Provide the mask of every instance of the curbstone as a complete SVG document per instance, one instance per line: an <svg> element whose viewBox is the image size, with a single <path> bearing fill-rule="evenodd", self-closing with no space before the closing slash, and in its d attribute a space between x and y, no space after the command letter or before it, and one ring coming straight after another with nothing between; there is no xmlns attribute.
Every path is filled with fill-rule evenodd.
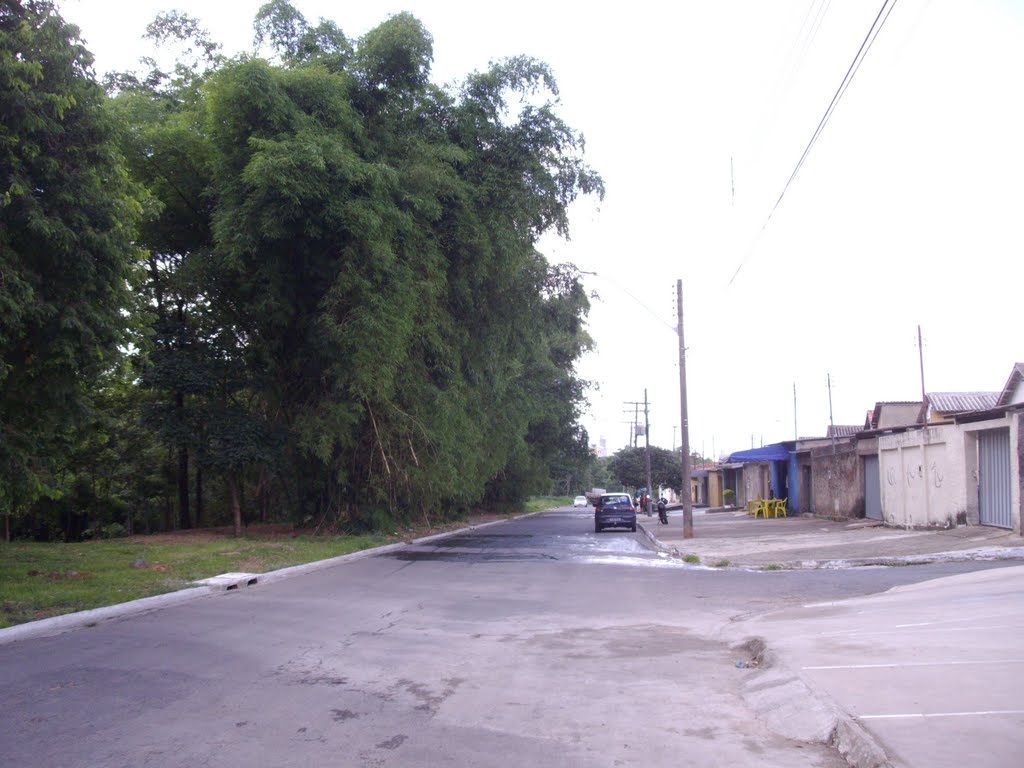
<svg viewBox="0 0 1024 768"><path fill-rule="evenodd" d="M783 668L776 667L751 674L745 682L743 697L750 710L774 732L787 738L808 743L824 744L835 748L852 768L892 768L892 764L885 752L865 729L828 699L815 692L803 679Z"/></svg>
<svg viewBox="0 0 1024 768"><path fill-rule="evenodd" d="M435 534L406 542L383 545L323 560L291 566L262 574L236 573L223 574L194 582L203 586L189 587L169 593L38 620L0 629L0 646L21 640L50 636L94 626L100 622L139 614L191 601L236 591L241 587L271 584L291 576L312 572L368 557L383 554L413 545L431 542L442 538L539 514L547 510L542 510Z"/></svg>
<svg viewBox="0 0 1024 768"><path fill-rule="evenodd" d="M0 646L21 640L54 635L75 630L94 626L100 622L148 612L202 598L212 597L219 592L204 587L192 587L165 594L148 597L128 602L48 618L0 629Z"/></svg>

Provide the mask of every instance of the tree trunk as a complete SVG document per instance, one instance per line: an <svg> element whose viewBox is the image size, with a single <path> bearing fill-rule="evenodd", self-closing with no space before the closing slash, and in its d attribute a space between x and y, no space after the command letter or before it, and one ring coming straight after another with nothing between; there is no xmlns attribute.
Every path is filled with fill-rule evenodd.
<svg viewBox="0 0 1024 768"><path fill-rule="evenodd" d="M173 530L173 512L172 497L167 483L163 483L163 498L164 502L163 517L163 531L168 532ZM168 448L167 457L166 461L169 469L173 456L173 449Z"/></svg>
<svg viewBox="0 0 1024 768"><path fill-rule="evenodd" d="M204 500L203 496L204 492L203 475L202 468L197 461L195 473L195 523L197 528L202 528L204 523Z"/></svg>
<svg viewBox="0 0 1024 768"><path fill-rule="evenodd" d="M241 534L241 507L238 484L234 475L228 475L226 480L230 495L230 502L232 511L234 528L234 535L238 538Z"/></svg>
<svg viewBox="0 0 1024 768"><path fill-rule="evenodd" d="M267 514L269 503L267 488L268 481L266 469L260 466L258 477L256 493L257 504L259 511L259 519L260 523L267 523Z"/></svg>
<svg viewBox="0 0 1024 768"><path fill-rule="evenodd" d="M179 512L179 524L181 529L188 529L192 527L189 506L190 501L189 490L189 459L187 446L178 446L178 462L177 477ZM184 394L180 391L175 393L175 403L179 413L183 415L184 403Z"/></svg>

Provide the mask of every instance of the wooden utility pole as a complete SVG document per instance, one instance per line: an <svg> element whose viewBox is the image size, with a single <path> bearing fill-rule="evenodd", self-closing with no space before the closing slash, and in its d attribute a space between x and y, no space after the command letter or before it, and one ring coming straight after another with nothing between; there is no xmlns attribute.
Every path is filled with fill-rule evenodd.
<svg viewBox="0 0 1024 768"><path fill-rule="evenodd" d="M677 282L677 323L680 384L681 418L681 449L682 495L684 519L683 528L684 538L693 538L693 522L691 492L691 474L688 423L686 378L682 291L682 282L680 278Z"/></svg>

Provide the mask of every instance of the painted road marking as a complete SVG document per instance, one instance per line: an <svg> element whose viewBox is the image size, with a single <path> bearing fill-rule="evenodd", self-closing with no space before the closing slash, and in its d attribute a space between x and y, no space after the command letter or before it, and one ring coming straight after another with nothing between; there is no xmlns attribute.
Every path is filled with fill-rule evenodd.
<svg viewBox="0 0 1024 768"><path fill-rule="evenodd" d="M1005 659L1007 660L947 661L866 664L846 665L833 665L805 666L800 669L807 671L812 670L872 669L879 668L891 668L937 666L970 665L1003 664L1024 664L1024 659Z"/></svg>
<svg viewBox="0 0 1024 768"><path fill-rule="evenodd" d="M863 720L880 719L924 719L946 717L959 717L980 716L1003 715L1024 715L1024 710L993 710L989 711L957 712L935 713L882 714L874 715L858 715L857 719Z"/></svg>
<svg viewBox="0 0 1024 768"><path fill-rule="evenodd" d="M918 632L968 632L986 630L1020 629L1024 625L1012 624L1007 625L972 626L964 627L936 626L926 629L919 629ZM808 636L821 638L840 637L863 637L896 633L901 631L894 628L889 629L867 630L845 630L815 634Z"/></svg>

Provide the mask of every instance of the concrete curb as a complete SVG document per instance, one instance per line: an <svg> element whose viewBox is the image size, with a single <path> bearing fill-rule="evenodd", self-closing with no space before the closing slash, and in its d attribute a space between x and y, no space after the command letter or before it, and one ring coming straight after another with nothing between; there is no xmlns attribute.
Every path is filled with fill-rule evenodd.
<svg viewBox="0 0 1024 768"><path fill-rule="evenodd" d="M807 743L817 743L827 745L837 750L852 768L893 768L889 757L870 734L854 719L838 708L831 700L815 691L805 680L783 668L773 667L753 674L746 682L743 697L748 707L774 732L787 738Z"/></svg>
<svg viewBox="0 0 1024 768"><path fill-rule="evenodd" d="M169 593L20 624L0 630L0 646L21 640L50 636L93 626L101 622L144 613L202 598L228 593L226 587L218 582L216 576L202 581L210 583L203 586L187 588ZM415 545L424 544L459 534L540 514L543 510L470 526L399 543L384 545L314 562L297 565L261 574L242 574L247 578L227 580L238 588L273 583L293 576L308 573Z"/></svg>
<svg viewBox="0 0 1024 768"><path fill-rule="evenodd" d="M956 550L911 555L788 561L772 561L772 570L836 570L860 567L883 566L891 567L934 563L939 562L964 562L980 560L1024 560L1024 547L987 547L974 549ZM666 544L659 539L655 533L638 520L638 527L657 550L678 558L683 556L677 546ZM745 563L735 556L723 558L730 560L730 567L754 570L763 570L767 564ZM723 559L705 555L700 557L702 562Z"/></svg>
<svg viewBox="0 0 1024 768"><path fill-rule="evenodd" d="M678 550L674 547L669 547L659 540L656 535L645 526L643 522L638 519L637 524L639 529L657 550L670 554L677 557L679 556Z"/></svg>
<svg viewBox="0 0 1024 768"><path fill-rule="evenodd" d="M204 586L194 587L123 603L48 618L0 629L0 646L20 640L54 635L81 628L94 626L100 622L143 613L179 604L206 597L212 597L218 593Z"/></svg>
<svg viewBox="0 0 1024 768"><path fill-rule="evenodd" d="M733 645L731 650L752 655L749 665L757 668L743 683L743 698L750 710L774 732L786 738L807 743L824 744L837 750L852 768L893 768L888 756L872 736L853 718L836 705L831 698L817 690L812 684L780 662L778 654L760 637L749 637Z"/></svg>

